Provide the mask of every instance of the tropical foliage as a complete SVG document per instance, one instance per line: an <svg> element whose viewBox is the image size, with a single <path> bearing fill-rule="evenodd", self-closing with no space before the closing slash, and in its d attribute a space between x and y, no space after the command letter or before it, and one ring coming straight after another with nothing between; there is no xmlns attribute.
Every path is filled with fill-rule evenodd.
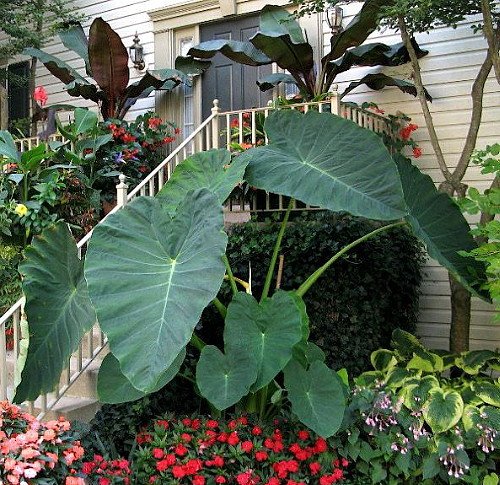
<svg viewBox="0 0 500 485"><path fill-rule="evenodd" d="M285 405L307 426L324 437L334 434L342 424L347 390L345 372L335 373L324 362L324 353L308 340L309 326L303 296L334 262L363 241L392 228L408 224L433 255L477 294L484 279L484 267L473 259L457 255L457 251L476 247L458 207L448 197L437 192L432 181L403 159L395 163L379 137L351 122L326 113L280 110L269 116L264 127L270 143L233 157L225 149L196 154L179 166L157 197L138 197L96 227L83 264L75 259L76 249L67 228L60 225L46 232L43 239L35 240L21 271L25 274L30 340L28 357L15 398L17 402L33 399L54 385L55 377L38 371L47 360L62 366L49 351L47 321L51 321L50 348L59 347L61 359L75 350L80 333L97 318L110 343L111 353L104 359L99 375L98 388L102 401L121 402L140 398L166 385L179 371L188 343L200 352L196 370L196 386L215 411L234 407L269 417ZM270 291L279 250L294 199L332 211L344 211L382 221L380 226L342 248L293 291ZM280 229L259 301L251 293L251 284L234 277L225 253L227 237L223 229L222 205L238 182L243 179L256 187L290 197L290 204ZM225 318L223 346L205 345L195 330L202 311L211 301ZM230 282L233 295L229 303L215 299L225 275ZM55 281L71 289L67 294L55 291L46 282ZM56 318L47 309L60 308ZM52 256L56 246L59 257ZM240 293L237 283L246 290Z"/></svg>
<svg viewBox="0 0 500 485"><path fill-rule="evenodd" d="M209 59L219 52L232 60L245 65L254 66L266 65L274 62L285 72L272 74L261 79L257 83L262 91L268 90L283 82L296 85L305 100L318 99L326 95L337 76L355 66L395 66L407 63L409 59L407 49L401 44L390 46L379 42L375 43L363 44L368 37L378 26L379 14L383 6L391 2L380 0L366 0L360 11L341 33L331 38L331 51L322 58L320 66L315 66L312 46L307 42L306 37L297 21L285 10L280 7L268 5L261 11L259 31L247 41L239 41L218 39L204 42L190 49L188 55L194 60L204 60ZM364 84L376 91L388 86L394 86L403 91L416 96L417 92L412 83L406 80L394 78L382 73L374 73L364 76L361 80L352 83L346 88L344 95ZM412 45L420 58L428 53L420 49L414 39Z"/></svg>
<svg viewBox="0 0 500 485"><path fill-rule="evenodd" d="M75 52L84 61L86 73L93 82L84 77L76 70L60 59L37 48L26 48L24 54L38 58L52 74L65 84L67 92L72 96L85 98L98 104L104 119L113 118L122 119L130 108L140 99L146 97L156 89L170 90L181 83L189 83L190 75L199 74L203 69L203 62L194 63L182 62L177 63L179 69L167 69L147 71L140 80L129 84L130 76L128 52L117 33L101 18L96 18L91 25L88 39L79 23L59 33L60 40L66 48Z"/></svg>

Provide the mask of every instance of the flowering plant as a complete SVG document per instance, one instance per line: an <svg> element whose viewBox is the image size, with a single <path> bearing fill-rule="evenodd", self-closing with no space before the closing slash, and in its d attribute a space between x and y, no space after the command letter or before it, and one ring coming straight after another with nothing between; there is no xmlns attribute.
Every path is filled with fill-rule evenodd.
<svg viewBox="0 0 500 485"><path fill-rule="evenodd" d="M125 459L106 460L102 455L95 454L93 460L89 462L84 462L82 468L82 472L86 475L86 479L92 484L101 485L122 484L127 485L130 483L130 477L131 471L129 462Z"/></svg>
<svg viewBox="0 0 500 485"><path fill-rule="evenodd" d="M356 381L349 407L347 431L336 437L339 454L356 460L356 476L369 476L374 483L413 483L418 480L428 483L454 483L461 482L478 484L493 471L498 460L500 405L498 398L498 382L486 376L487 371L500 365L500 354L489 351L474 351L456 355L435 353L423 348L414 337L404 331L394 331L393 336L395 350L378 350L371 355L375 370L362 374ZM449 378L445 373L453 365L464 373L461 377Z"/></svg>
<svg viewBox="0 0 500 485"><path fill-rule="evenodd" d="M185 418L181 420L160 419L137 436L139 446L134 455L134 465L137 483L163 484L168 483L201 485L210 484L266 485L303 485L314 482L320 485L328 485L343 481L349 461L344 458L339 458L328 442L299 424L285 419L275 420L272 425L257 425L244 415L227 421L204 418Z"/></svg>
<svg viewBox="0 0 500 485"><path fill-rule="evenodd" d="M56 421L39 422L32 415L25 413L18 407L3 401L0 405L0 484L25 485L86 485L82 478L78 476L78 472L84 451L79 442L75 440L70 430L70 423L62 418Z"/></svg>

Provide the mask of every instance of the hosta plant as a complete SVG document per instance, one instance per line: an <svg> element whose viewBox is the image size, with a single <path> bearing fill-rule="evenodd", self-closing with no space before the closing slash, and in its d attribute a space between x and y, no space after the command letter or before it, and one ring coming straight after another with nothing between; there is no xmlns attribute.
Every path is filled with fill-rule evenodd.
<svg viewBox="0 0 500 485"><path fill-rule="evenodd" d="M344 424L345 434L338 435L340 453L357 463L356 474L370 479L374 483L396 484L422 482L426 484L451 483L490 484L499 459L498 448L500 441L500 382L491 376L491 372L500 369L500 353L486 350L465 352L458 355L431 351L425 348L410 334L397 329L393 334L393 350L380 349L374 352L371 359L374 369L357 378ZM456 376L451 378L449 370L453 367Z"/></svg>
<svg viewBox="0 0 500 485"><path fill-rule="evenodd" d="M274 73L258 80L257 84L262 91L268 90L283 82L296 85L302 97L307 100L319 100L325 97L336 77L355 66L397 66L409 62L409 53L402 43L390 46L379 42L363 44L370 34L377 28L381 9L392 2L385 0L366 0L360 11L340 34L330 37L330 51L321 60L321 66L315 66L313 50L299 24L284 8L268 4L261 12L259 31L247 41L216 39L204 42L190 49L187 57L194 62L205 61L220 53L231 60L247 66L260 66L275 63L285 72ZM402 91L416 96L416 87L409 81L392 77L383 73L369 73L358 81L350 83L342 95L347 94L361 85L365 85L374 90L379 90L387 86L394 86ZM424 57L428 51L421 50L413 38L412 42L418 57ZM179 61L186 60L180 56ZM431 100L427 92L426 96Z"/></svg>
<svg viewBox="0 0 500 485"><path fill-rule="evenodd" d="M270 115L264 126L270 144L250 149L233 157L225 150L213 150L193 155L179 165L157 197L138 197L96 227L83 262L79 260L72 237L63 225L55 226L34 242L21 269L25 276L26 310L30 324L30 348L15 399L20 402L51 390L83 333L93 325L96 317L109 340L111 353L103 360L98 379L99 396L105 402L122 402L136 399L164 387L179 371L189 344L199 352L195 378L196 388L217 411L232 408L258 413L262 417L270 416L286 404L302 423L324 437L334 434L341 425L345 408L346 376L329 370L321 350L309 341L308 317L302 297L315 284L330 265L367 239L397 226L406 226L425 242L428 252L478 295L485 268L473 259L459 255L457 251L476 247L461 212L449 197L437 192L431 179L402 158L394 161L379 137L352 122L327 113L280 110ZM281 243L285 236L288 218L295 199L331 211L345 211L379 221L371 231L342 248L293 291L271 290ZM261 296L252 295L252 282L239 279L232 271L227 257L222 206L236 184L244 181L257 188L287 196L290 202L279 230ZM203 310L212 303L224 318L223 345L206 345L195 330ZM231 301L221 301L216 297L223 279L227 278L233 291ZM42 364L50 358L50 375Z"/></svg>

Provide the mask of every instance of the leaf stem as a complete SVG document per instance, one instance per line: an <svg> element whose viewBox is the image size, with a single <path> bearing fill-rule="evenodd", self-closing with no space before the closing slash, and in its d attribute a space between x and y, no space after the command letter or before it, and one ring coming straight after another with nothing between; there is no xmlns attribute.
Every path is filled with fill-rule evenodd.
<svg viewBox="0 0 500 485"><path fill-rule="evenodd" d="M308 277L296 291L296 294L302 297L312 286L325 271L337 260L351 249L380 233L398 226L405 225L407 221L399 221L376 229L355 240L340 250L322 266L316 270L313 274Z"/></svg>
<svg viewBox="0 0 500 485"><path fill-rule="evenodd" d="M268 271L266 277L263 291L261 297L261 303L267 297L269 292L273 276L276 263L284 234L288 221L291 210L293 207L295 200L291 198L284 217L282 221L280 229L274 248L271 260Z"/></svg>
<svg viewBox="0 0 500 485"><path fill-rule="evenodd" d="M238 290L236 284L230 265L229 261L226 254L224 254L223 257L223 261L225 265L226 269L226 271L230 284L233 293L235 296L238 292Z"/></svg>
<svg viewBox="0 0 500 485"><path fill-rule="evenodd" d="M218 311L221 316L225 319L227 313L227 309L223 303L216 297L212 302Z"/></svg>
<svg viewBox="0 0 500 485"><path fill-rule="evenodd" d="M201 351L206 345L206 343L194 333L193 333L191 338L190 340L190 344L198 350Z"/></svg>

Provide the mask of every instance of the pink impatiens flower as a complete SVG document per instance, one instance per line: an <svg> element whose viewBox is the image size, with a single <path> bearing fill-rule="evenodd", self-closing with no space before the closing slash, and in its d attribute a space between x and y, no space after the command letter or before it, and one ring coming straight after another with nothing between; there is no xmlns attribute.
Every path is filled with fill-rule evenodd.
<svg viewBox="0 0 500 485"><path fill-rule="evenodd" d="M37 86L34 91L33 96L34 100L38 102L41 106L45 105L48 99L48 96L43 86Z"/></svg>

